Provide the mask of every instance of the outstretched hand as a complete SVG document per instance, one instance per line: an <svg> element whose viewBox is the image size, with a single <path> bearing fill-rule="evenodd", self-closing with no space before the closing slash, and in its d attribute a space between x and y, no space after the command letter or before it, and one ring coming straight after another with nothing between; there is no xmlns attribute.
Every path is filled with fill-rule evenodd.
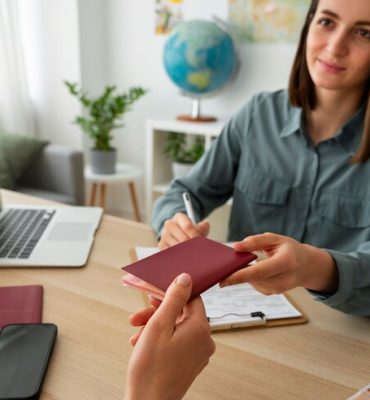
<svg viewBox="0 0 370 400"><path fill-rule="evenodd" d="M126 384L125 400L144 399L181 399L196 377L208 363L211 356L215 350L215 345L211 337L211 333L202 301L199 297L187 304L191 292L192 284L190 274L181 274L167 290L163 302L158 307L152 307L135 314L130 318L130 322L135 326L145 325L140 332L131 338L130 343L135 347L129 363Z"/></svg>
<svg viewBox="0 0 370 400"><path fill-rule="evenodd" d="M306 288L318 291L333 292L337 289L338 283L338 273L334 261L329 253L309 245L300 243L292 238L272 233L266 233L258 235L250 236L240 242L233 244L236 251L250 252L263 251L266 256L266 258L248 267L238 271L223 281L220 286L226 286L234 284L248 282L255 288L262 293L267 295L281 293L298 286L302 286Z"/></svg>

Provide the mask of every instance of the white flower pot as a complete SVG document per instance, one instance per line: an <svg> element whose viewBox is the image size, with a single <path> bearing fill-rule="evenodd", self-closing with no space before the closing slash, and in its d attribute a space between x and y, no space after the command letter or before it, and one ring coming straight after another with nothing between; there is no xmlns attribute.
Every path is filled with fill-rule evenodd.
<svg viewBox="0 0 370 400"><path fill-rule="evenodd" d="M172 169L174 179L182 177L186 175L187 175L192 168L194 164L185 163L173 162L172 165Z"/></svg>

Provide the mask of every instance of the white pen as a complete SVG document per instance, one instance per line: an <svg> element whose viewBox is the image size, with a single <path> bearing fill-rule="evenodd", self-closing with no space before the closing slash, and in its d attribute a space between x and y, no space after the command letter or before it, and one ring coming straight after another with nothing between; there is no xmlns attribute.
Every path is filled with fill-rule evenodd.
<svg viewBox="0 0 370 400"><path fill-rule="evenodd" d="M182 193L184 204L185 204L186 212L189 218L194 225L196 225L196 222L194 213L193 208L191 202L190 196L188 192L183 192L183 195Z"/></svg>

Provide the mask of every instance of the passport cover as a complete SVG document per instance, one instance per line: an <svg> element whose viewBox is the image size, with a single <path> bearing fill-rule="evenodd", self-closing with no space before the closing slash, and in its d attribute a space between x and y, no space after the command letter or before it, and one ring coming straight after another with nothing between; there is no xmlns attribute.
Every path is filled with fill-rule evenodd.
<svg viewBox="0 0 370 400"><path fill-rule="evenodd" d="M0 287L0 328L8 324L31 323L42 323L43 292L43 287L39 285L28 285L26 286L18 286Z"/></svg>
<svg viewBox="0 0 370 400"><path fill-rule="evenodd" d="M127 286L134 287L161 299L169 285L172 283L177 276L184 272L189 273L193 281L193 286L190 301L217 283L221 281L240 269L246 267L249 263L257 258L255 254L247 252L237 252L230 247L207 238L200 236L178 244L122 268L122 270L131 274L122 277L122 283Z"/></svg>

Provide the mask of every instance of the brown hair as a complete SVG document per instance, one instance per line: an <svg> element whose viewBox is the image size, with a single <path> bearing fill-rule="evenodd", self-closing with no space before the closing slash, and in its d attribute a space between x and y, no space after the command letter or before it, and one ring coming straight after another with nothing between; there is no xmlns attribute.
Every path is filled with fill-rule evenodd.
<svg viewBox="0 0 370 400"><path fill-rule="evenodd" d="M311 22L316 12L320 0L312 0L311 4L306 17L301 33L297 50L290 74L288 91L290 103L294 106L303 108L304 111L313 110L317 104L315 93L314 84L308 70L306 58L306 41ZM355 154L351 160L351 163L365 163L370 157L370 78L367 87L367 96L365 93L365 99L366 109L365 113L364 126L361 143Z"/></svg>

